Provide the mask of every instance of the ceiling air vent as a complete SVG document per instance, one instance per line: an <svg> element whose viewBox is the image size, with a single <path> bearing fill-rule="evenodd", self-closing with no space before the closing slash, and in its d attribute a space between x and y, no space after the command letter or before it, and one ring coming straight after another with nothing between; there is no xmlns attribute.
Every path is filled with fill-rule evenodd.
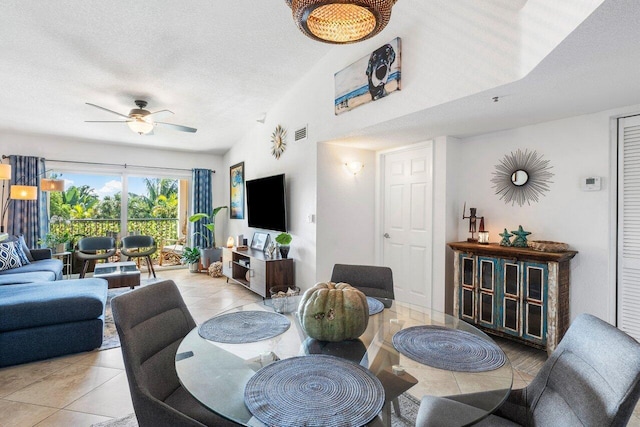
<svg viewBox="0 0 640 427"><path fill-rule="evenodd" d="M303 127L295 130L294 139L295 142L298 142L307 139L307 128L308 124Z"/></svg>

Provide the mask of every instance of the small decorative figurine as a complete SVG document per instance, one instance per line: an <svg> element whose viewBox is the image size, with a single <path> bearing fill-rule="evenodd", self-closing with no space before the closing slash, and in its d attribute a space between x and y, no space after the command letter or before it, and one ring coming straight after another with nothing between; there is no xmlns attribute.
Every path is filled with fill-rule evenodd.
<svg viewBox="0 0 640 427"><path fill-rule="evenodd" d="M527 247L528 245L526 236L531 234L532 233L524 230L523 229L521 225L520 224L517 231L511 231L516 237L513 242L512 246L517 247Z"/></svg>
<svg viewBox="0 0 640 427"><path fill-rule="evenodd" d="M500 246L511 247L512 245L510 238L514 235L510 233L509 233L506 228L505 228L503 233L499 233L499 235L503 238L500 242Z"/></svg>
<svg viewBox="0 0 640 427"><path fill-rule="evenodd" d="M471 233L471 237L467 239L467 242L475 243L479 240L473 235L478 231L484 231L484 217L477 217L476 214L477 208L470 208L470 215L465 217L466 205L466 201L463 207L463 214L462 219L469 219L469 232ZM476 226L478 218L480 221L480 228L481 229L477 230Z"/></svg>

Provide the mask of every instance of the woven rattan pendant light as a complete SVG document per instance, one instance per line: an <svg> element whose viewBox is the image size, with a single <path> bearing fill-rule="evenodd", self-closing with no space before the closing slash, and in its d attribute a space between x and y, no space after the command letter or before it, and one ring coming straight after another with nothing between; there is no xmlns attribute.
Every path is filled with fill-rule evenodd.
<svg viewBox="0 0 640 427"><path fill-rule="evenodd" d="M389 22L392 8L397 0L284 0L292 9L293 18L300 30L309 37L324 42L338 44L352 43L367 39L379 33Z"/></svg>

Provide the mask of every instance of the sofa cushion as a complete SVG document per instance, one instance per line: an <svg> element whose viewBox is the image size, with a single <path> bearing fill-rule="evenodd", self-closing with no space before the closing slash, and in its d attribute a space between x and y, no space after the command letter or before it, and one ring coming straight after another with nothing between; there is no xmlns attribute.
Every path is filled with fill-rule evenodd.
<svg viewBox="0 0 640 427"><path fill-rule="evenodd" d="M56 281L56 276L53 272L49 271L36 271L34 272L29 272L13 274L0 274L0 286L5 285L21 284L28 283L52 281ZM14 270L11 270L6 273L10 273Z"/></svg>
<svg viewBox="0 0 640 427"><path fill-rule="evenodd" d="M0 270L3 271L15 269L22 266L21 260L16 250L15 246L15 242L2 242L0 245Z"/></svg>
<svg viewBox="0 0 640 427"><path fill-rule="evenodd" d="M43 260L35 261L27 265L22 266L11 270L0 271L0 275L7 274L14 274L31 272L46 271L54 273L57 279L62 279L62 271L63 265L61 259L45 259Z"/></svg>
<svg viewBox="0 0 640 427"><path fill-rule="evenodd" d="M54 283L44 282L6 286L0 286L0 332L71 322L93 319L103 317L107 295L107 281L99 278L88 278L90 279L62 280Z"/></svg>

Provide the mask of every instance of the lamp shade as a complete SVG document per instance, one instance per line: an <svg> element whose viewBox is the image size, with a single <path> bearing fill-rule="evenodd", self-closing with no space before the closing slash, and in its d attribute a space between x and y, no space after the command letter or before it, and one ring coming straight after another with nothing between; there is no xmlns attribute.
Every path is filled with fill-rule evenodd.
<svg viewBox="0 0 640 427"><path fill-rule="evenodd" d="M36 186L18 185L12 185L10 191L10 198L14 200L37 200L38 194L38 189Z"/></svg>
<svg viewBox="0 0 640 427"><path fill-rule="evenodd" d="M64 191L64 180L62 179L42 178L40 182L40 186L42 191L49 192L59 192Z"/></svg>
<svg viewBox="0 0 640 427"><path fill-rule="evenodd" d="M397 0L284 0L291 7L294 21L302 32L309 37L323 42L339 44L352 43L367 39L377 34L385 28L391 18L391 9Z"/></svg>
<svg viewBox="0 0 640 427"><path fill-rule="evenodd" d="M12 168L11 170L11 165L7 164L0 164L0 180L10 180L11 178L11 174Z"/></svg>
<svg viewBox="0 0 640 427"><path fill-rule="evenodd" d="M136 119L127 122L127 124L131 130L141 135L149 133L153 130L153 124L146 121L140 118L134 118Z"/></svg>

